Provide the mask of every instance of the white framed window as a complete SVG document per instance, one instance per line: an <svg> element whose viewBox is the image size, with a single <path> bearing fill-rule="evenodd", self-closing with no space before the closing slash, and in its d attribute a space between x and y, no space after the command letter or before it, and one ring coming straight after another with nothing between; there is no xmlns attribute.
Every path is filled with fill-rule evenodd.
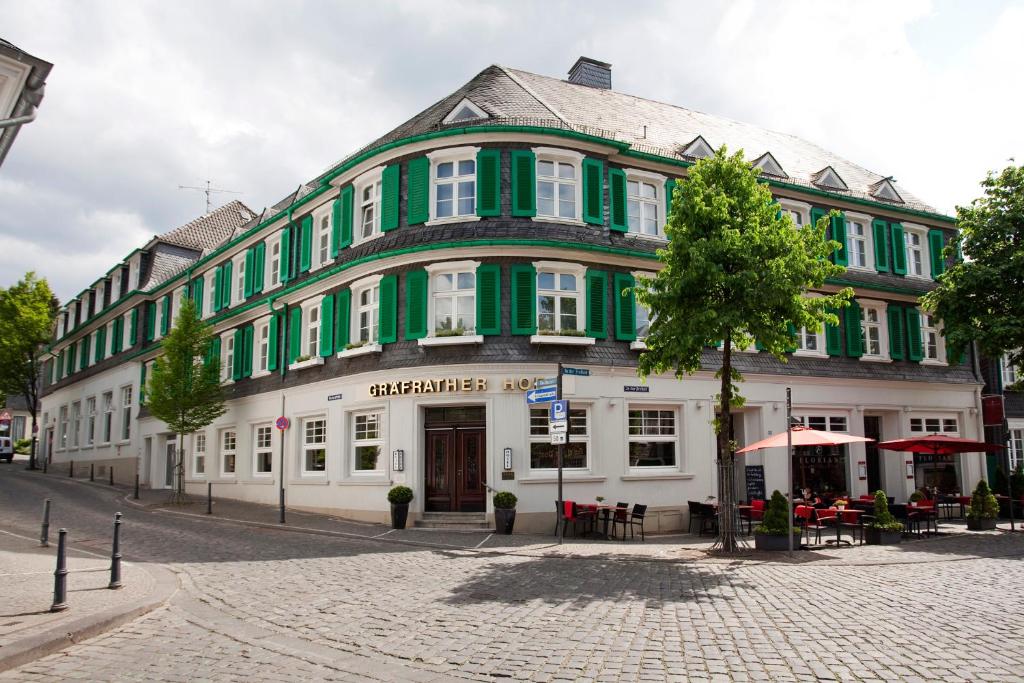
<svg viewBox="0 0 1024 683"><path fill-rule="evenodd" d="M85 416L86 420L85 445L92 446L95 442L96 414L96 397L91 397L86 399Z"/></svg>
<svg viewBox="0 0 1024 683"><path fill-rule="evenodd" d="M111 276L111 294L110 298L112 303L116 302L120 297L121 287L121 269L117 268Z"/></svg>
<svg viewBox="0 0 1024 683"><path fill-rule="evenodd" d="M539 334L561 334L565 332L572 333L579 330L584 323L583 294L586 267L557 262L539 262L534 264L537 274L537 325Z"/></svg>
<svg viewBox="0 0 1024 683"><path fill-rule="evenodd" d="M1009 438L1008 449L1011 471L1015 470L1020 464L1024 463L1024 429L1010 429L1008 436Z"/></svg>
<svg viewBox="0 0 1024 683"><path fill-rule="evenodd" d="M273 452L272 448L273 436L273 429L272 424L266 424L256 425L253 429L253 442L254 446L253 463L253 472L255 476L270 476L273 472Z"/></svg>
<svg viewBox="0 0 1024 683"><path fill-rule="evenodd" d="M476 216L476 158L479 147L461 147L438 150L427 154L431 164L430 215L431 221Z"/></svg>
<svg viewBox="0 0 1024 683"><path fill-rule="evenodd" d="M629 467L645 469L650 468L676 468L678 464L677 447L678 440L677 421L677 412L674 408L643 405L629 405L627 418L628 450Z"/></svg>
<svg viewBox="0 0 1024 683"><path fill-rule="evenodd" d="M63 449L67 448L68 442L68 406L64 405L59 407L58 414L58 443L60 448Z"/></svg>
<svg viewBox="0 0 1024 683"><path fill-rule="evenodd" d="M113 398L113 392L109 391L102 394L102 414L101 437L101 443L106 444L110 443L112 435L112 427L114 411Z"/></svg>
<svg viewBox="0 0 1024 683"><path fill-rule="evenodd" d="M923 310L920 314L921 336L923 348L923 357L922 362L927 363L944 364L946 361L946 356L943 339L937 322L933 316Z"/></svg>
<svg viewBox="0 0 1024 683"><path fill-rule="evenodd" d="M1020 377L1018 367L1011 363L1009 354L1004 354L1000 359L1000 369L1002 381L1002 385L1004 389L1016 383Z"/></svg>
<svg viewBox="0 0 1024 683"><path fill-rule="evenodd" d="M234 289L232 301L232 305L245 301L244 285L245 281L245 258L242 256L234 260L234 265L232 266L234 279Z"/></svg>
<svg viewBox="0 0 1024 683"><path fill-rule="evenodd" d="M205 476L206 450L206 432L196 432L193 436L193 464L192 471L194 476Z"/></svg>
<svg viewBox="0 0 1024 683"><path fill-rule="evenodd" d="M172 328L177 321L181 311L184 302L187 298L186 291L186 287L182 286L174 291L172 297L172 312L170 325Z"/></svg>
<svg viewBox="0 0 1024 683"><path fill-rule="evenodd" d="M462 262L433 264L427 267L430 291L429 312L432 325L428 336L445 336L449 334L462 334L471 335L475 333L476 293L476 272L479 262L466 261Z"/></svg>
<svg viewBox="0 0 1024 683"><path fill-rule="evenodd" d="M796 354L802 355L825 356L825 346L821 327L811 330L805 327L801 327L797 332L796 337Z"/></svg>
<svg viewBox="0 0 1024 683"><path fill-rule="evenodd" d="M355 343L377 344L379 337L379 283L382 276L373 276L351 284L353 313L351 317L351 323L352 327L350 337Z"/></svg>
<svg viewBox="0 0 1024 683"><path fill-rule="evenodd" d="M385 465L381 456L383 449L382 413L378 411L356 413L352 415L353 426L352 433L353 472L361 474L383 472Z"/></svg>
<svg viewBox="0 0 1024 683"><path fill-rule="evenodd" d="M303 347L305 354L311 358L317 357L319 353L320 309L320 297L309 303L303 305L303 318L305 322L303 340Z"/></svg>
<svg viewBox="0 0 1024 683"><path fill-rule="evenodd" d="M636 340L633 344L636 348L645 348L644 341L650 332L650 327L654 318L649 310L641 304L638 297L634 296L635 302L634 308ZM655 276L653 272L635 271L631 273L636 283L643 279L652 280Z"/></svg>
<svg viewBox="0 0 1024 683"><path fill-rule="evenodd" d="M861 334L863 354L862 359L877 360L888 360L888 335L885 323L885 317L886 303L862 300L858 302L861 307Z"/></svg>
<svg viewBox="0 0 1024 683"><path fill-rule="evenodd" d="M268 288L273 288L281 285L281 237L280 234L268 240L265 248L269 256L266 261L266 267L265 280L268 284Z"/></svg>
<svg viewBox="0 0 1024 683"><path fill-rule="evenodd" d="M80 443L81 433L81 406L80 402L75 402L71 404L71 447L74 448L78 447Z"/></svg>
<svg viewBox="0 0 1024 683"><path fill-rule="evenodd" d="M131 435L132 404L133 398L133 387L129 385L121 388L121 432L120 436L122 441L126 441L130 439Z"/></svg>
<svg viewBox="0 0 1024 683"><path fill-rule="evenodd" d="M549 470L557 468L557 446L550 444L549 425L549 408L531 408L529 412L530 466L531 470ZM590 438L589 407L571 407L569 413L568 441L563 462L563 469L586 470L589 466L589 446Z"/></svg>
<svg viewBox="0 0 1024 683"><path fill-rule="evenodd" d="M214 313L214 301L216 273L214 269L206 274L203 296L204 301L201 306L202 317L211 317Z"/></svg>
<svg viewBox="0 0 1024 683"><path fill-rule="evenodd" d="M869 233L871 223L869 217L863 217L858 214L847 213L845 218L846 222L846 235L848 255L848 266L853 268L864 269L871 267L869 259L873 260L870 248L870 238Z"/></svg>
<svg viewBox="0 0 1024 683"><path fill-rule="evenodd" d="M553 148L535 148L533 151L537 159L536 175L537 179L537 218L579 222L582 199L582 188L580 180L583 155L572 151Z"/></svg>
<svg viewBox="0 0 1024 683"><path fill-rule="evenodd" d="M355 194L354 244L381 235L381 179L384 167L380 166L367 172L353 182Z"/></svg>
<svg viewBox="0 0 1024 683"><path fill-rule="evenodd" d="M919 229L908 224L904 224L904 241L906 260L907 275L918 277L925 277L925 271L926 257L925 252L926 246L926 233L924 229Z"/></svg>
<svg viewBox="0 0 1024 683"><path fill-rule="evenodd" d="M307 475L323 475L326 471L327 420L323 415L318 417L306 418L302 420L301 441L302 474Z"/></svg>
<svg viewBox="0 0 1024 683"><path fill-rule="evenodd" d="M789 215L793 222L795 228L801 228L810 222L809 215L810 209L810 205L806 203L782 198L777 198L780 211L784 214Z"/></svg>
<svg viewBox="0 0 1024 683"><path fill-rule="evenodd" d="M256 337L257 357L256 372L261 374L269 371L269 358L270 324L269 320L257 322L255 329Z"/></svg>
<svg viewBox="0 0 1024 683"><path fill-rule="evenodd" d="M804 415L800 416L794 416L794 420L800 424L821 431L844 432L848 431L847 417L843 415L833 415L829 416L813 415Z"/></svg>
<svg viewBox="0 0 1024 683"><path fill-rule="evenodd" d="M235 351L235 337L234 332L227 332L221 336L221 377L222 381L231 381L232 377Z"/></svg>
<svg viewBox="0 0 1024 683"><path fill-rule="evenodd" d="M330 249L331 229L331 214L330 203L325 208L314 214L314 257L312 269L315 270L327 264L331 261Z"/></svg>
<svg viewBox="0 0 1024 683"><path fill-rule="evenodd" d="M910 419L910 432L915 433L944 434L959 434L959 425L957 417L915 417Z"/></svg>
<svg viewBox="0 0 1024 683"><path fill-rule="evenodd" d="M107 357L114 355L116 346L114 321L110 321L106 326L104 356Z"/></svg>
<svg viewBox="0 0 1024 683"><path fill-rule="evenodd" d="M664 237L664 227L666 220L664 213L665 202L664 197L665 176L632 170L627 170L627 212L628 232L649 237Z"/></svg>
<svg viewBox="0 0 1024 683"><path fill-rule="evenodd" d="M236 458L237 432L233 429L222 430L220 442L220 472L221 476L234 476L236 471Z"/></svg>

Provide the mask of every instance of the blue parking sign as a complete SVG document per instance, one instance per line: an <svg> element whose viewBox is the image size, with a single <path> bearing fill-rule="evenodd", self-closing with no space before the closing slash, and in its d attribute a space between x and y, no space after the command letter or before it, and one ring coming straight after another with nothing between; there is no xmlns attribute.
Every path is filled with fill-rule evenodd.
<svg viewBox="0 0 1024 683"><path fill-rule="evenodd" d="M550 416L549 418L551 422L565 422L568 418L568 401L564 400L557 401L553 401L550 406Z"/></svg>

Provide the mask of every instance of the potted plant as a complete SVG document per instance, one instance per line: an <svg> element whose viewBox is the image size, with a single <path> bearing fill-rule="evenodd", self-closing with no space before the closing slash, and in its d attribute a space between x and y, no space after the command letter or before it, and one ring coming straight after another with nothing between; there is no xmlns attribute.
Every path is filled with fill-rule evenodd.
<svg viewBox="0 0 1024 683"><path fill-rule="evenodd" d="M391 517L393 529L404 529L406 526L409 504L413 498L413 492L409 487L402 485L397 485L390 489L387 496L391 506Z"/></svg>
<svg viewBox="0 0 1024 683"><path fill-rule="evenodd" d="M517 498L513 493L506 491L497 491L493 497L493 503L495 510L495 529L498 534L510 535L512 533L515 520L516 512L515 507L517 503Z"/></svg>
<svg viewBox="0 0 1024 683"><path fill-rule="evenodd" d="M780 491L775 490L772 494L761 522L754 530L755 534L755 549L760 550L776 551L789 549L789 503ZM793 548L800 548L802 531L798 528L793 528Z"/></svg>
<svg viewBox="0 0 1024 683"><path fill-rule="evenodd" d="M920 490L916 490L909 496L908 501L910 503L917 503L925 499L924 494Z"/></svg>
<svg viewBox="0 0 1024 683"><path fill-rule="evenodd" d="M986 481L982 479L978 483L972 495L970 504L966 512L968 530L995 530L999 511L999 506Z"/></svg>
<svg viewBox="0 0 1024 683"><path fill-rule="evenodd" d="M874 512L872 521L865 526L865 542L870 545L881 545L898 544L902 541L903 524L895 519L888 508L888 501L884 490L877 490L874 495Z"/></svg>

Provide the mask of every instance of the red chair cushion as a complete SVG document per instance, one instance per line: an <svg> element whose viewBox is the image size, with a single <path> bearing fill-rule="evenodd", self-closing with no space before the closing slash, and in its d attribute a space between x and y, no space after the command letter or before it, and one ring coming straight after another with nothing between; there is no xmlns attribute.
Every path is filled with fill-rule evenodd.
<svg viewBox="0 0 1024 683"><path fill-rule="evenodd" d="M766 502L762 499L754 499L751 504L754 511L764 511Z"/></svg>

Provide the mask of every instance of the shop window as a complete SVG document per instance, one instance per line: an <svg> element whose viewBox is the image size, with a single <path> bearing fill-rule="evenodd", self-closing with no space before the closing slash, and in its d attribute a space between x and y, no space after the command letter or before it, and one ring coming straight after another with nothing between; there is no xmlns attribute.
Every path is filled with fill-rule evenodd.
<svg viewBox="0 0 1024 683"><path fill-rule="evenodd" d="M548 428L549 412L547 408L532 408L530 412L530 469L557 469L557 446L551 444ZM586 469L588 465L589 437L588 410L584 408L570 409L568 439L563 465L564 469Z"/></svg>
<svg viewBox="0 0 1024 683"><path fill-rule="evenodd" d="M540 334L562 334L566 332L573 333L580 329L580 288L583 281L583 269L561 270L545 269L537 271L537 302L538 330Z"/></svg>
<svg viewBox="0 0 1024 683"><path fill-rule="evenodd" d="M434 336L440 336L446 333L475 334L476 292L476 277L475 270L453 270L453 271L433 273L431 277L432 300L434 327Z"/></svg>
<svg viewBox="0 0 1024 683"><path fill-rule="evenodd" d="M206 451L206 436L205 432L196 432L193 436L193 476L205 476Z"/></svg>
<svg viewBox="0 0 1024 683"><path fill-rule="evenodd" d="M932 434L945 433L959 433L958 418L953 418L925 417L927 418L910 418L910 431L917 433L928 433Z"/></svg>
<svg viewBox="0 0 1024 683"><path fill-rule="evenodd" d="M793 469L793 485L796 491L809 490L812 495L827 497L848 493L847 468L847 454L845 446L800 446L794 448L792 465ZM809 416L794 416L795 421L811 428L825 431L846 432L848 425L846 416Z"/></svg>
<svg viewBox="0 0 1024 683"><path fill-rule="evenodd" d="M273 429L269 423L265 425L259 425L254 428L254 473L257 475L270 475L273 471L273 463L272 440Z"/></svg>
<svg viewBox="0 0 1024 683"><path fill-rule="evenodd" d="M221 476L234 476L236 469L236 452L237 436L235 430L224 430L221 434Z"/></svg>
<svg viewBox="0 0 1024 683"><path fill-rule="evenodd" d="M676 414L675 410L630 406L628 413L628 454L630 467L673 467L677 465L676 454L677 435L676 430Z"/></svg>
<svg viewBox="0 0 1024 683"><path fill-rule="evenodd" d="M380 456L383 448L383 443L380 412L367 412L353 415L352 448L354 461L353 470L358 473L369 473L382 471L383 467Z"/></svg>

